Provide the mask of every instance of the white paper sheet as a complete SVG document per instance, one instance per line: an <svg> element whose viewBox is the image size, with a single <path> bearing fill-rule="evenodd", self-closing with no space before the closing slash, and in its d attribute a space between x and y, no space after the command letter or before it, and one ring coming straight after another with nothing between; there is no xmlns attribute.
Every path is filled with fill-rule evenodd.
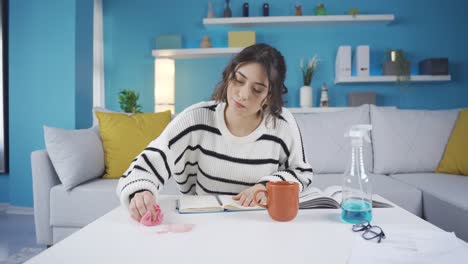
<svg viewBox="0 0 468 264"><path fill-rule="evenodd" d="M361 237L362 232L357 232L351 255L348 262L350 264L368 264L375 263L410 264L465 263L468 258L468 246L457 238L454 233L439 231L415 230L384 230L387 239L383 239L381 243L377 243L376 239L368 241Z"/></svg>

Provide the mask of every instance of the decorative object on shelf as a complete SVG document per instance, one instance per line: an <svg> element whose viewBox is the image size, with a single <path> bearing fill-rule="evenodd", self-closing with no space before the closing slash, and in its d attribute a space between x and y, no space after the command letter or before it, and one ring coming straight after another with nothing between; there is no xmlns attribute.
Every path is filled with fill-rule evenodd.
<svg viewBox="0 0 468 264"><path fill-rule="evenodd" d="M369 76L370 74L370 68L369 70L370 64L370 49L368 45L361 45L356 47L355 61L356 65L356 75L359 76Z"/></svg>
<svg viewBox="0 0 468 264"><path fill-rule="evenodd" d="M243 5L242 11L243 17L249 17L249 3L247 2L246 1Z"/></svg>
<svg viewBox="0 0 468 264"><path fill-rule="evenodd" d="M317 55L312 58L308 60L310 61L305 66L304 63L304 59L301 59L300 66L302 72L303 80L303 85L300 89L300 106L303 107L313 107L313 89L311 85L311 81L316 70L318 63Z"/></svg>
<svg viewBox="0 0 468 264"><path fill-rule="evenodd" d="M268 3L264 3L262 7L262 12L263 16L269 16L269 5Z"/></svg>
<svg viewBox="0 0 468 264"><path fill-rule="evenodd" d="M230 0L226 0L226 5L224 10L223 17L232 17L232 12L230 6Z"/></svg>
<svg viewBox="0 0 468 264"><path fill-rule="evenodd" d="M335 77L338 79L344 77L350 77L351 75L351 46L339 46L338 49L335 64Z"/></svg>
<svg viewBox="0 0 468 264"><path fill-rule="evenodd" d="M156 49L181 49L182 47L182 39L181 35L159 35L161 36L156 37Z"/></svg>
<svg viewBox="0 0 468 264"><path fill-rule="evenodd" d="M449 69L448 70L449 65L448 58L429 58L423 60L419 62L419 74L422 75L448 75Z"/></svg>
<svg viewBox="0 0 468 264"><path fill-rule="evenodd" d="M119 104L121 109L126 113L141 113L141 105L138 104L139 94L138 92L135 92L130 89L125 89L119 92Z"/></svg>
<svg viewBox="0 0 468 264"><path fill-rule="evenodd" d="M410 63L407 59L405 53L400 49L395 50L387 49L385 53L385 57L387 57L387 61L384 61L383 66L383 75L392 75L397 76L397 82L399 83L403 81L410 81L410 75L411 71L410 67Z"/></svg>
<svg viewBox="0 0 468 264"><path fill-rule="evenodd" d="M359 106L365 104L371 104L376 105L376 93L374 92L351 92L349 93L348 94L348 106L352 107L357 106Z"/></svg>
<svg viewBox="0 0 468 264"><path fill-rule="evenodd" d="M348 14L353 16L354 17L358 15L359 15L360 12L358 8L351 8L348 10Z"/></svg>
<svg viewBox="0 0 468 264"><path fill-rule="evenodd" d="M208 9L207 18L214 18L215 16L214 17L213 4L211 0L208 4Z"/></svg>
<svg viewBox="0 0 468 264"><path fill-rule="evenodd" d="M313 88L309 85L305 85L300 88L300 107L304 108L309 107L313 107Z"/></svg>
<svg viewBox="0 0 468 264"><path fill-rule="evenodd" d="M212 48L212 44L210 39L209 37L205 35L202 39L200 44L200 48Z"/></svg>
<svg viewBox="0 0 468 264"><path fill-rule="evenodd" d="M254 31L232 31L228 32L228 47L232 48L237 47L246 47L252 45L256 43L256 32Z"/></svg>
<svg viewBox="0 0 468 264"><path fill-rule="evenodd" d="M323 83L321 89L320 106L321 107L327 107L329 106L328 91L326 84L327 83Z"/></svg>
<svg viewBox="0 0 468 264"><path fill-rule="evenodd" d="M321 3L317 5L315 9L315 15L319 16L322 15L327 15L326 8L325 10L325 5L322 3Z"/></svg>
<svg viewBox="0 0 468 264"><path fill-rule="evenodd" d="M298 2L295 6L295 16L302 16L302 5L299 3Z"/></svg>

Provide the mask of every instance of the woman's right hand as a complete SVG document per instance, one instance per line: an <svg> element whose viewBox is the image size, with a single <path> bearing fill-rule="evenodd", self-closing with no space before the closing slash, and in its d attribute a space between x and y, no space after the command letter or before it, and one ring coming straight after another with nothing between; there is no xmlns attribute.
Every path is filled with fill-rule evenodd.
<svg viewBox="0 0 468 264"><path fill-rule="evenodd" d="M157 215L153 205L156 205L156 200L152 193L149 191L142 191L144 192L139 192L134 195L130 202L129 209L132 218L138 221L145 215L147 211L151 211L152 219L156 219Z"/></svg>

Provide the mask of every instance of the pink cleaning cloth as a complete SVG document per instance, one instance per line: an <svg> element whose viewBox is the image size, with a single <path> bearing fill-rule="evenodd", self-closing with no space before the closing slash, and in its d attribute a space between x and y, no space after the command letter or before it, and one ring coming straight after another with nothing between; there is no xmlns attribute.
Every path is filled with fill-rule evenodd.
<svg viewBox="0 0 468 264"><path fill-rule="evenodd" d="M153 219L150 211L147 211L143 217L141 218L140 223L146 226L152 226L161 224L163 220L164 216L162 211L159 205L158 206L157 204L153 207L156 213L156 219Z"/></svg>
<svg viewBox="0 0 468 264"><path fill-rule="evenodd" d="M158 234L177 233L182 233L189 232L193 229L194 225L192 224L167 224L162 226L165 228L157 232Z"/></svg>

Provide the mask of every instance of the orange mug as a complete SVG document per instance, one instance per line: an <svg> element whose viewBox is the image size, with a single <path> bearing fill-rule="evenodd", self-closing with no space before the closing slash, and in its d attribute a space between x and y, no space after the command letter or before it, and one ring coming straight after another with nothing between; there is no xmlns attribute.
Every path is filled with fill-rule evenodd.
<svg viewBox="0 0 468 264"><path fill-rule="evenodd" d="M275 181L273 182L267 182L266 186L266 190L257 190L254 194L254 202L259 206L267 209L270 216L273 220L280 221L289 221L295 218L298 212L299 206L299 187L298 183L289 181ZM265 193L267 200L267 205L261 204L257 196L261 192Z"/></svg>

